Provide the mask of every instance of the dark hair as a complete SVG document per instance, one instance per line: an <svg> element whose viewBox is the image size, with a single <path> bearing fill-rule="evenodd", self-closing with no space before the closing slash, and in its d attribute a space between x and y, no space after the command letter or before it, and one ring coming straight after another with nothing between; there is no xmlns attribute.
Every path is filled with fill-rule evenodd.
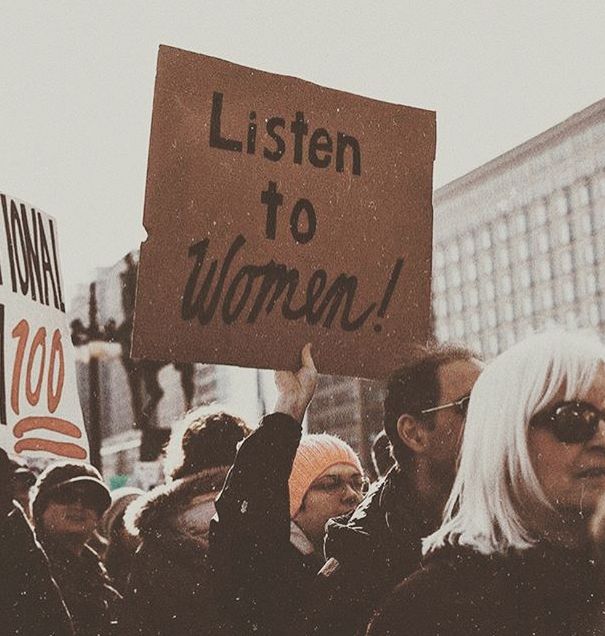
<svg viewBox="0 0 605 636"><path fill-rule="evenodd" d="M76 482L82 482L96 491L98 503L97 511L100 517L111 504L111 498L108 487L104 484L101 474L95 467L89 464L66 461L60 461L48 465L38 477L31 494L31 507L33 520L38 532L43 530L42 516L52 498L53 494L60 488Z"/></svg>
<svg viewBox="0 0 605 636"><path fill-rule="evenodd" d="M177 479L201 472L206 469L223 466L230 466L234 460L238 443L246 437L251 431L242 419L223 411L208 412L208 406L190 414L181 427L174 430L166 449L166 468L172 478Z"/></svg>
<svg viewBox="0 0 605 636"><path fill-rule="evenodd" d="M391 450L391 443L384 430L381 430L373 441L371 451L373 464L378 477L384 476L394 464L394 459Z"/></svg>
<svg viewBox="0 0 605 636"><path fill-rule="evenodd" d="M393 456L400 467L413 457L413 452L399 436L397 428L398 418L405 413L419 417L420 411L437 405L440 393L438 384L437 371L442 365L457 361L467 361L479 357L471 350L462 346L447 344L429 344L419 350L411 361L393 373L389 379L384 406L384 429L391 443ZM421 418L430 425L434 422L431 414Z"/></svg>

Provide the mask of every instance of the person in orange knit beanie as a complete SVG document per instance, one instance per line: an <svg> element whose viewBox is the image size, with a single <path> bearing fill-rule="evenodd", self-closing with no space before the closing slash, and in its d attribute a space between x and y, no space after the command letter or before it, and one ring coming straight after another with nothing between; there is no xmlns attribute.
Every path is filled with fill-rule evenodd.
<svg viewBox="0 0 605 636"><path fill-rule="evenodd" d="M324 530L328 519L350 513L360 501L366 484L359 459L351 447L339 438L326 434L302 435L302 420L316 387L317 373L308 344L302 351L302 364L298 372L278 371L275 376L278 394L275 412L265 416L256 430L242 442L221 493L216 501L216 514L211 524L209 556L213 575L214 596L225 618L225 628L220 633L259 634L266 636L296 636L314 633L317 622L315 596L321 593L319 582L325 577L318 575L325 564L323 549Z"/></svg>
<svg viewBox="0 0 605 636"><path fill-rule="evenodd" d="M347 443L335 436L323 433L302 436L294 460L289 480L290 514L291 519L302 531L317 552L322 553L325 527L328 519L347 514L357 505L366 483L363 476L363 469L357 455ZM292 534L296 536L296 528L292 527Z"/></svg>

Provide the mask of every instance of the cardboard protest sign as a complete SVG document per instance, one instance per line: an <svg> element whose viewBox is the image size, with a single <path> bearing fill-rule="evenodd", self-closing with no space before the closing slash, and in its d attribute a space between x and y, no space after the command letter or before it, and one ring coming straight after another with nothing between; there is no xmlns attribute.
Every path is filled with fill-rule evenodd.
<svg viewBox="0 0 605 636"><path fill-rule="evenodd" d="M74 355L65 313L58 247L57 225L54 219L29 204L0 192L1 219L0 224L0 387L0 446L10 454L48 455L84 460L90 455L77 392Z"/></svg>
<svg viewBox="0 0 605 636"><path fill-rule="evenodd" d="M398 366L407 344L425 340L429 329L432 228L432 171L435 149L435 112L395 105L324 88L298 79L267 73L162 45L159 52L151 132L144 217L148 238L141 251L132 354L137 358L231 364L272 368L296 368L303 343L313 341L314 357L321 372L379 378Z"/></svg>

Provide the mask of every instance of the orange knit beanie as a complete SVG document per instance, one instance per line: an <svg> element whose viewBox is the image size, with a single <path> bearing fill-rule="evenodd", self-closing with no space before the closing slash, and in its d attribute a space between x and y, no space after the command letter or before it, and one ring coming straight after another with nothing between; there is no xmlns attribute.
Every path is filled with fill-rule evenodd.
<svg viewBox="0 0 605 636"><path fill-rule="evenodd" d="M291 518L295 517L301 506L304 498L312 483L331 466L342 463L352 465L363 475L363 470L358 456L346 442L334 436L325 434L317 434L303 435L296 454L289 480L290 514Z"/></svg>

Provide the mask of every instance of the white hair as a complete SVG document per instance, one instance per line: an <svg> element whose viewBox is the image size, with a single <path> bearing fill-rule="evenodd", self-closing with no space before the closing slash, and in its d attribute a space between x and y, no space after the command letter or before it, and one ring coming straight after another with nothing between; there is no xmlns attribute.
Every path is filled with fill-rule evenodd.
<svg viewBox="0 0 605 636"><path fill-rule="evenodd" d="M534 414L543 409L559 395L565 400L584 397L592 385L599 367L605 360L605 348L596 335L588 332L574 332L554 329L527 338L500 355L483 371L472 391L460 454L458 472L444 511L443 523L437 531L423 540L423 554L442 548L446 543L469 546L484 554L503 553L509 548L524 549L536 543L539 538L529 528L523 510L539 504L551 507L538 480L528 453L527 432L529 421Z"/></svg>

